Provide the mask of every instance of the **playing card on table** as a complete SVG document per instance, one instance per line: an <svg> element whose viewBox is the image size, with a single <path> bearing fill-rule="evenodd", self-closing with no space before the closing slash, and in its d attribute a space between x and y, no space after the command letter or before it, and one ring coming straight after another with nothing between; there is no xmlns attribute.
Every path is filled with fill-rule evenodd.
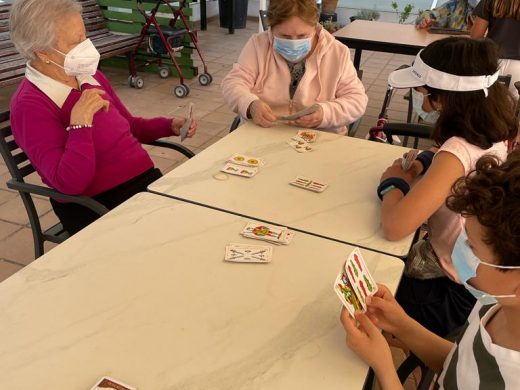
<svg viewBox="0 0 520 390"><path fill-rule="evenodd" d="M312 151L312 146L307 142L302 139L301 140L297 140L291 139L288 143L292 148L298 152L303 153Z"/></svg>
<svg viewBox="0 0 520 390"><path fill-rule="evenodd" d="M250 167L260 167L264 165L264 161L262 159L255 157L247 156L243 154L233 154L227 161L231 163Z"/></svg>
<svg viewBox="0 0 520 390"><path fill-rule="evenodd" d="M274 226L256 222L249 222L246 226L241 233L244 237L272 242L273 243L286 245L290 242L294 235L295 234L284 227Z"/></svg>
<svg viewBox="0 0 520 390"><path fill-rule="evenodd" d="M258 168L252 167L247 167L235 164L229 163L228 163L220 170L223 172L239 176L246 177L252 177L258 173Z"/></svg>
<svg viewBox="0 0 520 390"><path fill-rule="evenodd" d="M110 377L103 377L90 389L93 390L104 390L108 389L121 390L138 390L134 387L132 387L118 380L114 379Z"/></svg>
<svg viewBox="0 0 520 390"><path fill-rule="evenodd" d="M226 247L225 261L234 262L257 263L267 263L271 261L272 257L272 246L266 246L254 245L236 244L232 243Z"/></svg>
<svg viewBox="0 0 520 390"><path fill-rule="evenodd" d="M377 292L378 288L376 283L369 271L367 266L360 252L359 248L355 248L348 257L335 282L334 289L347 309L353 314L352 309L357 310L366 311L366 298L373 295Z"/></svg>
<svg viewBox="0 0 520 390"><path fill-rule="evenodd" d="M318 132L317 131L309 130L299 130L297 135L303 139L305 141L309 143L314 143L316 140L318 136Z"/></svg>
<svg viewBox="0 0 520 390"><path fill-rule="evenodd" d="M318 182L308 178L300 176L297 176L296 178L292 180L289 184L305 189L315 192L323 192L328 186L328 184Z"/></svg>
<svg viewBox="0 0 520 390"><path fill-rule="evenodd" d="M188 106L188 112L187 119L183 125L180 130L180 139L182 143L187 136L189 128L190 127L193 120L193 104L191 101Z"/></svg>
<svg viewBox="0 0 520 390"><path fill-rule="evenodd" d="M419 150L415 149L412 149L406 153L406 157L402 159L401 165L402 163L402 169L406 171L407 170L411 167L411 165L416 158L419 153Z"/></svg>

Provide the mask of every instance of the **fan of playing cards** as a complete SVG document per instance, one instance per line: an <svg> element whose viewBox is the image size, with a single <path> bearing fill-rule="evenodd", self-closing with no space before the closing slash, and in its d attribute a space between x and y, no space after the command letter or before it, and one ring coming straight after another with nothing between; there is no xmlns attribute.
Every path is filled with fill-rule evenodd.
<svg viewBox="0 0 520 390"><path fill-rule="evenodd" d="M365 312L367 307L366 302L367 296L372 296L377 292L378 288L364 261L359 248L355 248L349 256L339 272L334 284L334 290L343 304L353 317L355 311L361 311Z"/></svg>

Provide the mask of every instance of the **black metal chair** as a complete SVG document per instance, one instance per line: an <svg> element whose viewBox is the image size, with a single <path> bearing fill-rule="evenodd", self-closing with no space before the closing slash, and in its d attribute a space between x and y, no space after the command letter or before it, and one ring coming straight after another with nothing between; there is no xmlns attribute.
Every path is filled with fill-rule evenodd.
<svg viewBox="0 0 520 390"><path fill-rule="evenodd" d="M39 195L57 200L79 204L90 209L97 214L101 216L109 211L105 206L93 199L85 196L77 196L67 195L48 187L27 183L24 179L36 171L27 156L20 148L14 139L10 124L10 111L0 112L0 152L5 162L11 176L11 179L7 181L7 187L14 190L18 191L23 202L28 215L33 236L35 252L35 258L40 257L44 252L44 242L49 241L55 243L60 243L64 241L69 237L69 233L64 229L61 223L55 225L44 231L42 229L37 211L33 202L32 195ZM156 146L171 148L181 153L188 158L194 157L194 153L184 146L174 143L166 141L156 141L149 144Z"/></svg>
<svg viewBox="0 0 520 390"><path fill-rule="evenodd" d="M266 10L259 10L259 14L262 27L262 30L265 31L269 28L269 26L267 12Z"/></svg>

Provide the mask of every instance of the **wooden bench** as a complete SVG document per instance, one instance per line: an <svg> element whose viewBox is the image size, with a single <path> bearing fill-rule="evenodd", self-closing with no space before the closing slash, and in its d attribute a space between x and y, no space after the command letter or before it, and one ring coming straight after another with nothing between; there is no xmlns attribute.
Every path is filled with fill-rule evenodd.
<svg viewBox="0 0 520 390"><path fill-rule="evenodd" d="M139 36L116 34L109 31L100 7L96 0L79 0L83 7L82 15L87 33L87 37L90 38L100 53L102 59L124 54L133 55L133 52L139 40ZM0 88L9 85L16 84L24 78L26 60L19 54L10 39L9 34L9 12L12 4L0 5Z"/></svg>

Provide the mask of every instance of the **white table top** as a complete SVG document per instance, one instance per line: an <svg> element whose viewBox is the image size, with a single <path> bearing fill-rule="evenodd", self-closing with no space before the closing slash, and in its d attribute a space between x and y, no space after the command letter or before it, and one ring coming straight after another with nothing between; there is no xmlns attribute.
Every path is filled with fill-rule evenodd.
<svg viewBox="0 0 520 390"><path fill-rule="evenodd" d="M150 185L148 189L153 192L289 227L306 232L398 256L405 256L409 250L414 235L393 243L385 239L380 224L380 201L375 193L381 175L388 166L405 152L404 148L329 133L321 132L312 152L298 153L285 142L298 132L296 127L283 126L266 129L247 123ZM229 175L228 181L218 181L213 177L233 153L242 153L264 159L266 164L253 179ZM292 186L287 183L299 175L330 184L323 193L315 193Z"/></svg>
<svg viewBox="0 0 520 390"><path fill-rule="evenodd" d="M425 29L418 29L412 24L402 24L374 21L356 20L333 33L336 38L347 38L367 41L391 43L407 46L415 46L424 47L435 41L448 37L450 35L442 34L431 34Z"/></svg>
<svg viewBox="0 0 520 390"><path fill-rule="evenodd" d="M360 389L368 369L345 345L345 334L339 322L340 303L333 290L334 279L351 247L298 232L289 246L275 246L272 263L266 264L236 264L223 261L225 245L231 242L260 243L240 237L239 232L248 220L241 217L151 194L139 194L0 284L0 389L89 389L102 375L112 376L142 390L181 389L187 390L226 389ZM375 278L395 290L404 264L395 258L364 250L363 254Z"/></svg>

